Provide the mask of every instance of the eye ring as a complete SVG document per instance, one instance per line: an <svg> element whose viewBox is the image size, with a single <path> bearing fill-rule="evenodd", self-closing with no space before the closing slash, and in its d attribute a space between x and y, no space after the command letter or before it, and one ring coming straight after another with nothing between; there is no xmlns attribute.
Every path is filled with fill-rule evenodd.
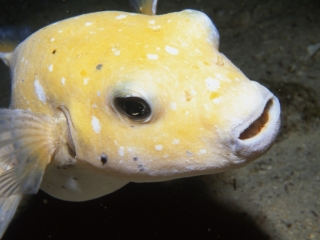
<svg viewBox="0 0 320 240"><path fill-rule="evenodd" d="M133 121L138 122L144 122L148 121L151 117L152 113L151 108L147 101L142 98L138 96L126 95L128 96L118 96L114 97L113 102L113 106L118 113Z"/></svg>

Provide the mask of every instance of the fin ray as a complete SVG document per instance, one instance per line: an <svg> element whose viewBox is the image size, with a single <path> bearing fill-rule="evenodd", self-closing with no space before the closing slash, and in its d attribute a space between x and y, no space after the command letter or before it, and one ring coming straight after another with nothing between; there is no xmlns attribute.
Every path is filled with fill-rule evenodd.
<svg viewBox="0 0 320 240"><path fill-rule="evenodd" d="M1 239L5 232L15 213L18 206L22 199L22 195L15 195L7 198L0 198L0 239Z"/></svg>
<svg viewBox="0 0 320 240"><path fill-rule="evenodd" d="M47 165L50 161L56 147L54 130L55 124L55 119L48 117L32 113L24 110L0 109L0 127L1 131L0 136L0 168L4 171L0 176L0 198L3 198L19 194L33 194L37 192L40 186L45 169Z"/></svg>

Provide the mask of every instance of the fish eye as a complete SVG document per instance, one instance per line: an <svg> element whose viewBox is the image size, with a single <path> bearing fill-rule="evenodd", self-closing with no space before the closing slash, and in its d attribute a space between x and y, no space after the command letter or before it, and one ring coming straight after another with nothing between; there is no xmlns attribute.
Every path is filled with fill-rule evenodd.
<svg viewBox="0 0 320 240"><path fill-rule="evenodd" d="M144 121L148 120L151 115L151 109L148 103L143 99L139 97L131 96L127 96L129 97L118 97L114 98L114 105L118 111L118 112L123 114L130 119L136 121Z"/></svg>

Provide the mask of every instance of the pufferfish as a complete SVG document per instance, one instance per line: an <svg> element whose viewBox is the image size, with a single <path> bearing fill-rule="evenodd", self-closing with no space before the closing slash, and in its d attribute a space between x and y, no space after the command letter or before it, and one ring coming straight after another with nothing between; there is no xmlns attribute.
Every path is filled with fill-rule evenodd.
<svg viewBox="0 0 320 240"><path fill-rule="evenodd" d="M54 197L69 201L86 201L111 193L130 182L153 182L220 172L240 168L261 156L271 147L279 130L280 120L280 106L277 98L267 89L255 81L251 81L219 51L219 34L215 26L206 14L193 10L189 10L161 15L155 15L157 0L134 1L141 14L113 11L106 11L82 15L52 24L36 32L24 41L11 53L0 53L0 57L10 68L12 79L12 96L10 109L0 109L0 218L1 234L3 234L24 194L35 194L40 189Z"/></svg>

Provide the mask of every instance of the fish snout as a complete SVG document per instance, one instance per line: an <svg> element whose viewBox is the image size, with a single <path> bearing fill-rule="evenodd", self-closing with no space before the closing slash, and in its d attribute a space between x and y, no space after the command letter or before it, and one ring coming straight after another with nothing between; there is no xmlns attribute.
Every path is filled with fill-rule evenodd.
<svg viewBox="0 0 320 240"><path fill-rule="evenodd" d="M254 87L259 90L255 92L257 95L257 101L248 105L255 106L251 108L249 106L251 113L241 123L236 126L232 132L232 151L238 158L251 161L256 159L262 155L268 150L270 149L278 134L280 126L280 104L278 99L268 89L256 82L251 82L255 85ZM241 163L244 160L240 160Z"/></svg>

